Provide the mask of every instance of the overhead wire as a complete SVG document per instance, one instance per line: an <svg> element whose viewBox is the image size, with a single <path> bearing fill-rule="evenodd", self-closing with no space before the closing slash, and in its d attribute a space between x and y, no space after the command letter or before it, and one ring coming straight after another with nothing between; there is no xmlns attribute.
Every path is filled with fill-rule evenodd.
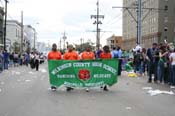
<svg viewBox="0 0 175 116"><path fill-rule="evenodd" d="M3 4L2 0L0 0L1 5L4 6L4 2Z"/></svg>

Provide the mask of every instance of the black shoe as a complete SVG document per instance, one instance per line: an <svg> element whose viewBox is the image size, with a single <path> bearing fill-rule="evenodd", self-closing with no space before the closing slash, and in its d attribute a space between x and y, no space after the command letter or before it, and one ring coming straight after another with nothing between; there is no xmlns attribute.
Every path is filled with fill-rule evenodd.
<svg viewBox="0 0 175 116"><path fill-rule="evenodd" d="M69 87L68 86L66 90L69 91L73 90L73 88Z"/></svg>
<svg viewBox="0 0 175 116"><path fill-rule="evenodd" d="M56 91L57 88L55 86L51 86L51 90L54 91Z"/></svg>
<svg viewBox="0 0 175 116"><path fill-rule="evenodd" d="M152 79L151 81L149 78L148 83L152 83Z"/></svg>
<svg viewBox="0 0 175 116"><path fill-rule="evenodd" d="M103 90L105 91L109 91L107 87L108 86L104 86Z"/></svg>

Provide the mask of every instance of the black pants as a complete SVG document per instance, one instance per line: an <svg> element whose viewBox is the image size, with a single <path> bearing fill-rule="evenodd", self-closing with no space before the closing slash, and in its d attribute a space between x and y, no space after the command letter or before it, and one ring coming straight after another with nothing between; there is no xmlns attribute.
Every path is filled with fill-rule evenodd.
<svg viewBox="0 0 175 116"><path fill-rule="evenodd" d="M35 62L36 71L38 71L39 67L39 60L36 59Z"/></svg>
<svg viewBox="0 0 175 116"><path fill-rule="evenodd" d="M120 76L122 71L122 59L117 59L119 60L118 69L118 76Z"/></svg>
<svg viewBox="0 0 175 116"><path fill-rule="evenodd" d="M35 67L35 60L33 59L31 59L30 64L31 68L34 69Z"/></svg>
<svg viewBox="0 0 175 116"><path fill-rule="evenodd" d="M152 74L154 74L154 81L157 81L158 77L157 74L158 76L157 72L158 66L158 61L154 62L149 61L148 66L149 80L150 81L152 81Z"/></svg>

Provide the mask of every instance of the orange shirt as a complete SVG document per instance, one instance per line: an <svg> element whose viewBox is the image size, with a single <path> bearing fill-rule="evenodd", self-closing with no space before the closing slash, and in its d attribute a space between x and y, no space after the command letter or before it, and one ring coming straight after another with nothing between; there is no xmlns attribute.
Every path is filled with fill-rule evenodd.
<svg viewBox="0 0 175 116"><path fill-rule="evenodd" d="M53 52L55 51L50 51L52 52L49 52L48 56L48 60L60 60L61 58L61 53L59 51Z"/></svg>
<svg viewBox="0 0 175 116"><path fill-rule="evenodd" d="M100 58L103 59L111 59L112 57L111 53L107 53L103 52L100 54Z"/></svg>
<svg viewBox="0 0 175 116"><path fill-rule="evenodd" d="M78 53L74 52L76 51L69 52L69 51L65 53L63 58L65 59L63 60L79 60L79 56Z"/></svg>
<svg viewBox="0 0 175 116"><path fill-rule="evenodd" d="M93 52L89 52L85 51L81 54L81 59L86 60L90 60L95 59L95 56Z"/></svg>

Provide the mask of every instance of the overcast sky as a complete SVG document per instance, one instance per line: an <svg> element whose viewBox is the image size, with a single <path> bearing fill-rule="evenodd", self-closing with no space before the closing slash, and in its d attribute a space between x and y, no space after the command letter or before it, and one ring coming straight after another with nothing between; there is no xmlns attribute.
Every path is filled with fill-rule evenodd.
<svg viewBox="0 0 175 116"><path fill-rule="evenodd" d="M63 35L62 34L65 30L67 34L67 41L70 43L80 43L80 38L84 38L85 43L88 39L91 39L94 43L96 40L96 33L90 31L95 31L96 26L94 24L93 26L94 19L90 19L90 15L94 14L95 16L96 12L96 4L97 0L9 0L8 9L8 19L11 19L20 21L21 10L22 11L23 9L24 15L24 24L29 24L36 28L36 29L38 33L38 41L50 42L51 43L56 42L58 43L60 39ZM122 6L122 0L99 0L100 2L100 14L105 15L105 19L101 21L104 23L99 27L104 31L108 31L106 32L102 32L101 35L101 42L103 45L106 44L106 38L111 36L113 34L118 35L122 35L122 14L121 9L112 9L112 6Z"/></svg>

